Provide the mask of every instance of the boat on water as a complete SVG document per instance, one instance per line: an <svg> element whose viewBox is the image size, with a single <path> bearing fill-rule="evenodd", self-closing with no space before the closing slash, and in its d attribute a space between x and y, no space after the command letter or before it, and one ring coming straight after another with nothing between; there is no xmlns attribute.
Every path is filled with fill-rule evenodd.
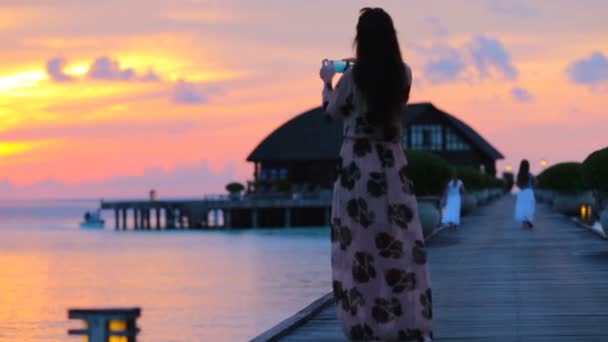
<svg viewBox="0 0 608 342"><path fill-rule="evenodd" d="M90 212L86 212L84 216L84 221L81 222L80 225L81 228L104 228L105 222L101 217L101 213L99 209L92 213Z"/></svg>

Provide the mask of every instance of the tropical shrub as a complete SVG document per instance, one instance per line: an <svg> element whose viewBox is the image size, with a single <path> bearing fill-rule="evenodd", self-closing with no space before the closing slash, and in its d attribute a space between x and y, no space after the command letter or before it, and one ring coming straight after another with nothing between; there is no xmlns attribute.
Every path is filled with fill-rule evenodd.
<svg viewBox="0 0 608 342"><path fill-rule="evenodd" d="M458 177L462 180L466 189L471 190L478 190L484 188L484 174L476 169L468 166L456 166L454 168L456 172Z"/></svg>
<svg viewBox="0 0 608 342"><path fill-rule="evenodd" d="M586 184L584 176L582 163L574 162L558 163L550 167L545 170L537 177L538 181L539 187L563 193L579 193L589 189L589 186Z"/></svg>
<svg viewBox="0 0 608 342"><path fill-rule="evenodd" d="M606 147L590 154L583 162L583 174L586 185L591 189L601 193L608 193L608 147Z"/></svg>
<svg viewBox="0 0 608 342"><path fill-rule="evenodd" d="M226 190L227 191L231 193L240 192L244 190L245 188L243 184L236 182L232 182L228 184L227 184L225 188Z"/></svg>
<svg viewBox="0 0 608 342"><path fill-rule="evenodd" d="M450 178L450 168L448 163L440 157L432 153L414 150L406 150L405 153L408 160L408 177L413 183L416 196L437 196L442 194L446 185Z"/></svg>

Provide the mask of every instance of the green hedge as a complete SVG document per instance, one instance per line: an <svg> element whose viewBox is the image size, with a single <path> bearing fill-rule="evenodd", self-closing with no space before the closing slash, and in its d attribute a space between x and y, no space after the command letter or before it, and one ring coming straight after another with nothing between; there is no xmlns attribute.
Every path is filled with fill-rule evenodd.
<svg viewBox="0 0 608 342"><path fill-rule="evenodd" d="M559 192L568 193L579 193L589 189L589 187L585 181L582 163L574 162L568 162L564 163L560 163L552 166L543 171L537 178L539 188L548 189Z"/></svg>
<svg viewBox="0 0 608 342"><path fill-rule="evenodd" d="M405 153L408 160L408 176L413 183L416 196L437 196L442 194L450 177L450 166L444 159L434 154L422 151L406 150Z"/></svg>
<svg viewBox="0 0 608 342"><path fill-rule="evenodd" d="M484 184L483 177L481 172L471 167L465 166L456 166L454 168L458 176L462 181L466 189L471 190L478 190L483 188Z"/></svg>
<svg viewBox="0 0 608 342"><path fill-rule="evenodd" d="M506 183L504 180L493 177L474 168L466 166L456 166L454 168L459 178L463 181L465 188L472 190L478 190L490 188L506 188Z"/></svg>
<svg viewBox="0 0 608 342"><path fill-rule="evenodd" d="M590 154L583 162L583 172L586 185L593 190L603 193L608 193L608 147L606 147Z"/></svg>
<svg viewBox="0 0 608 342"><path fill-rule="evenodd" d="M466 166L452 166L440 157L432 153L415 150L406 150L405 153L408 160L408 176L414 184L414 191L417 196L440 196L444 191L446 185L451 178L452 170L456 171L457 176L462 180L466 189L475 191L490 188L505 188L507 183L503 180L493 177L474 168Z"/></svg>
<svg viewBox="0 0 608 342"><path fill-rule="evenodd" d="M493 188L498 188L505 189L507 186L507 182L503 179L498 178L494 177L489 177L492 179L491 183Z"/></svg>

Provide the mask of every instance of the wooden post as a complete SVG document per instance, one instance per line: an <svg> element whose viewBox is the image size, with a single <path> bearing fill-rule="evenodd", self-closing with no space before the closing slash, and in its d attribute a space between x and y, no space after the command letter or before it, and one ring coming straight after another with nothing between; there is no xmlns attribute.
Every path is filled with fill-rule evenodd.
<svg viewBox="0 0 608 342"><path fill-rule="evenodd" d="M127 222L127 210L128 209L124 208L122 210L122 218L123 224L122 226L123 230L127 230L128 229Z"/></svg>
<svg viewBox="0 0 608 342"><path fill-rule="evenodd" d="M165 207L165 220L166 222L165 227L168 229L174 229L175 227L175 221L174 212L172 207Z"/></svg>
<svg viewBox="0 0 608 342"><path fill-rule="evenodd" d="M178 208L177 211L178 224L180 229L183 229L184 227L184 222L183 217L182 208Z"/></svg>
<svg viewBox="0 0 608 342"><path fill-rule="evenodd" d="M285 227L291 227L291 208L289 207L285 207L285 223L284 221Z"/></svg>
<svg viewBox="0 0 608 342"><path fill-rule="evenodd" d="M140 208L141 218L141 228L143 229L147 229L146 214L147 209L143 208L141 210Z"/></svg>
<svg viewBox="0 0 608 342"><path fill-rule="evenodd" d="M231 210L227 208L223 210L224 222L224 228L232 228L232 214Z"/></svg>
<svg viewBox="0 0 608 342"><path fill-rule="evenodd" d="M115 230L119 230L120 229L120 225L119 210L120 209L116 208L114 209L115 219Z"/></svg>
<svg viewBox="0 0 608 342"><path fill-rule="evenodd" d="M152 229L151 228L151 219L150 208L146 208L145 210L146 228L148 230Z"/></svg>
<svg viewBox="0 0 608 342"><path fill-rule="evenodd" d="M149 210L147 208L143 208L141 209L142 219L142 229L149 229L149 227L148 222L149 222L148 218L149 214Z"/></svg>
<svg viewBox="0 0 608 342"><path fill-rule="evenodd" d="M252 224L252 228L257 228L258 226L258 212L256 207L253 207L251 210L251 216Z"/></svg>
<svg viewBox="0 0 608 342"><path fill-rule="evenodd" d="M161 229L161 225L160 212L160 208L157 207L155 210L156 212L156 229L159 230Z"/></svg>

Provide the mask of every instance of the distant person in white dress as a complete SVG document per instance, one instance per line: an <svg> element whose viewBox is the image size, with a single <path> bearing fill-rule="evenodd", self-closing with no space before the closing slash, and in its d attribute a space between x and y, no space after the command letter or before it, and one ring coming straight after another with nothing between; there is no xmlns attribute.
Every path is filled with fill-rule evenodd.
<svg viewBox="0 0 608 342"><path fill-rule="evenodd" d="M442 219L442 225L450 227L454 229L460 225L461 206L462 200L462 196L465 192L464 184L457 176L456 172L452 172L452 178L447 184L445 193L446 195L446 205L444 215Z"/></svg>
<svg viewBox="0 0 608 342"><path fill-rule="evenodd" d="M535 205L534 187L536 184L536 179L530 172L530 166L528 161L524 159L520 164L519 171L518 170L516 185L520 190L517 195L515 210L515 219L517 222L521 222L523 228L533 228L533 224Z"/></svg>

